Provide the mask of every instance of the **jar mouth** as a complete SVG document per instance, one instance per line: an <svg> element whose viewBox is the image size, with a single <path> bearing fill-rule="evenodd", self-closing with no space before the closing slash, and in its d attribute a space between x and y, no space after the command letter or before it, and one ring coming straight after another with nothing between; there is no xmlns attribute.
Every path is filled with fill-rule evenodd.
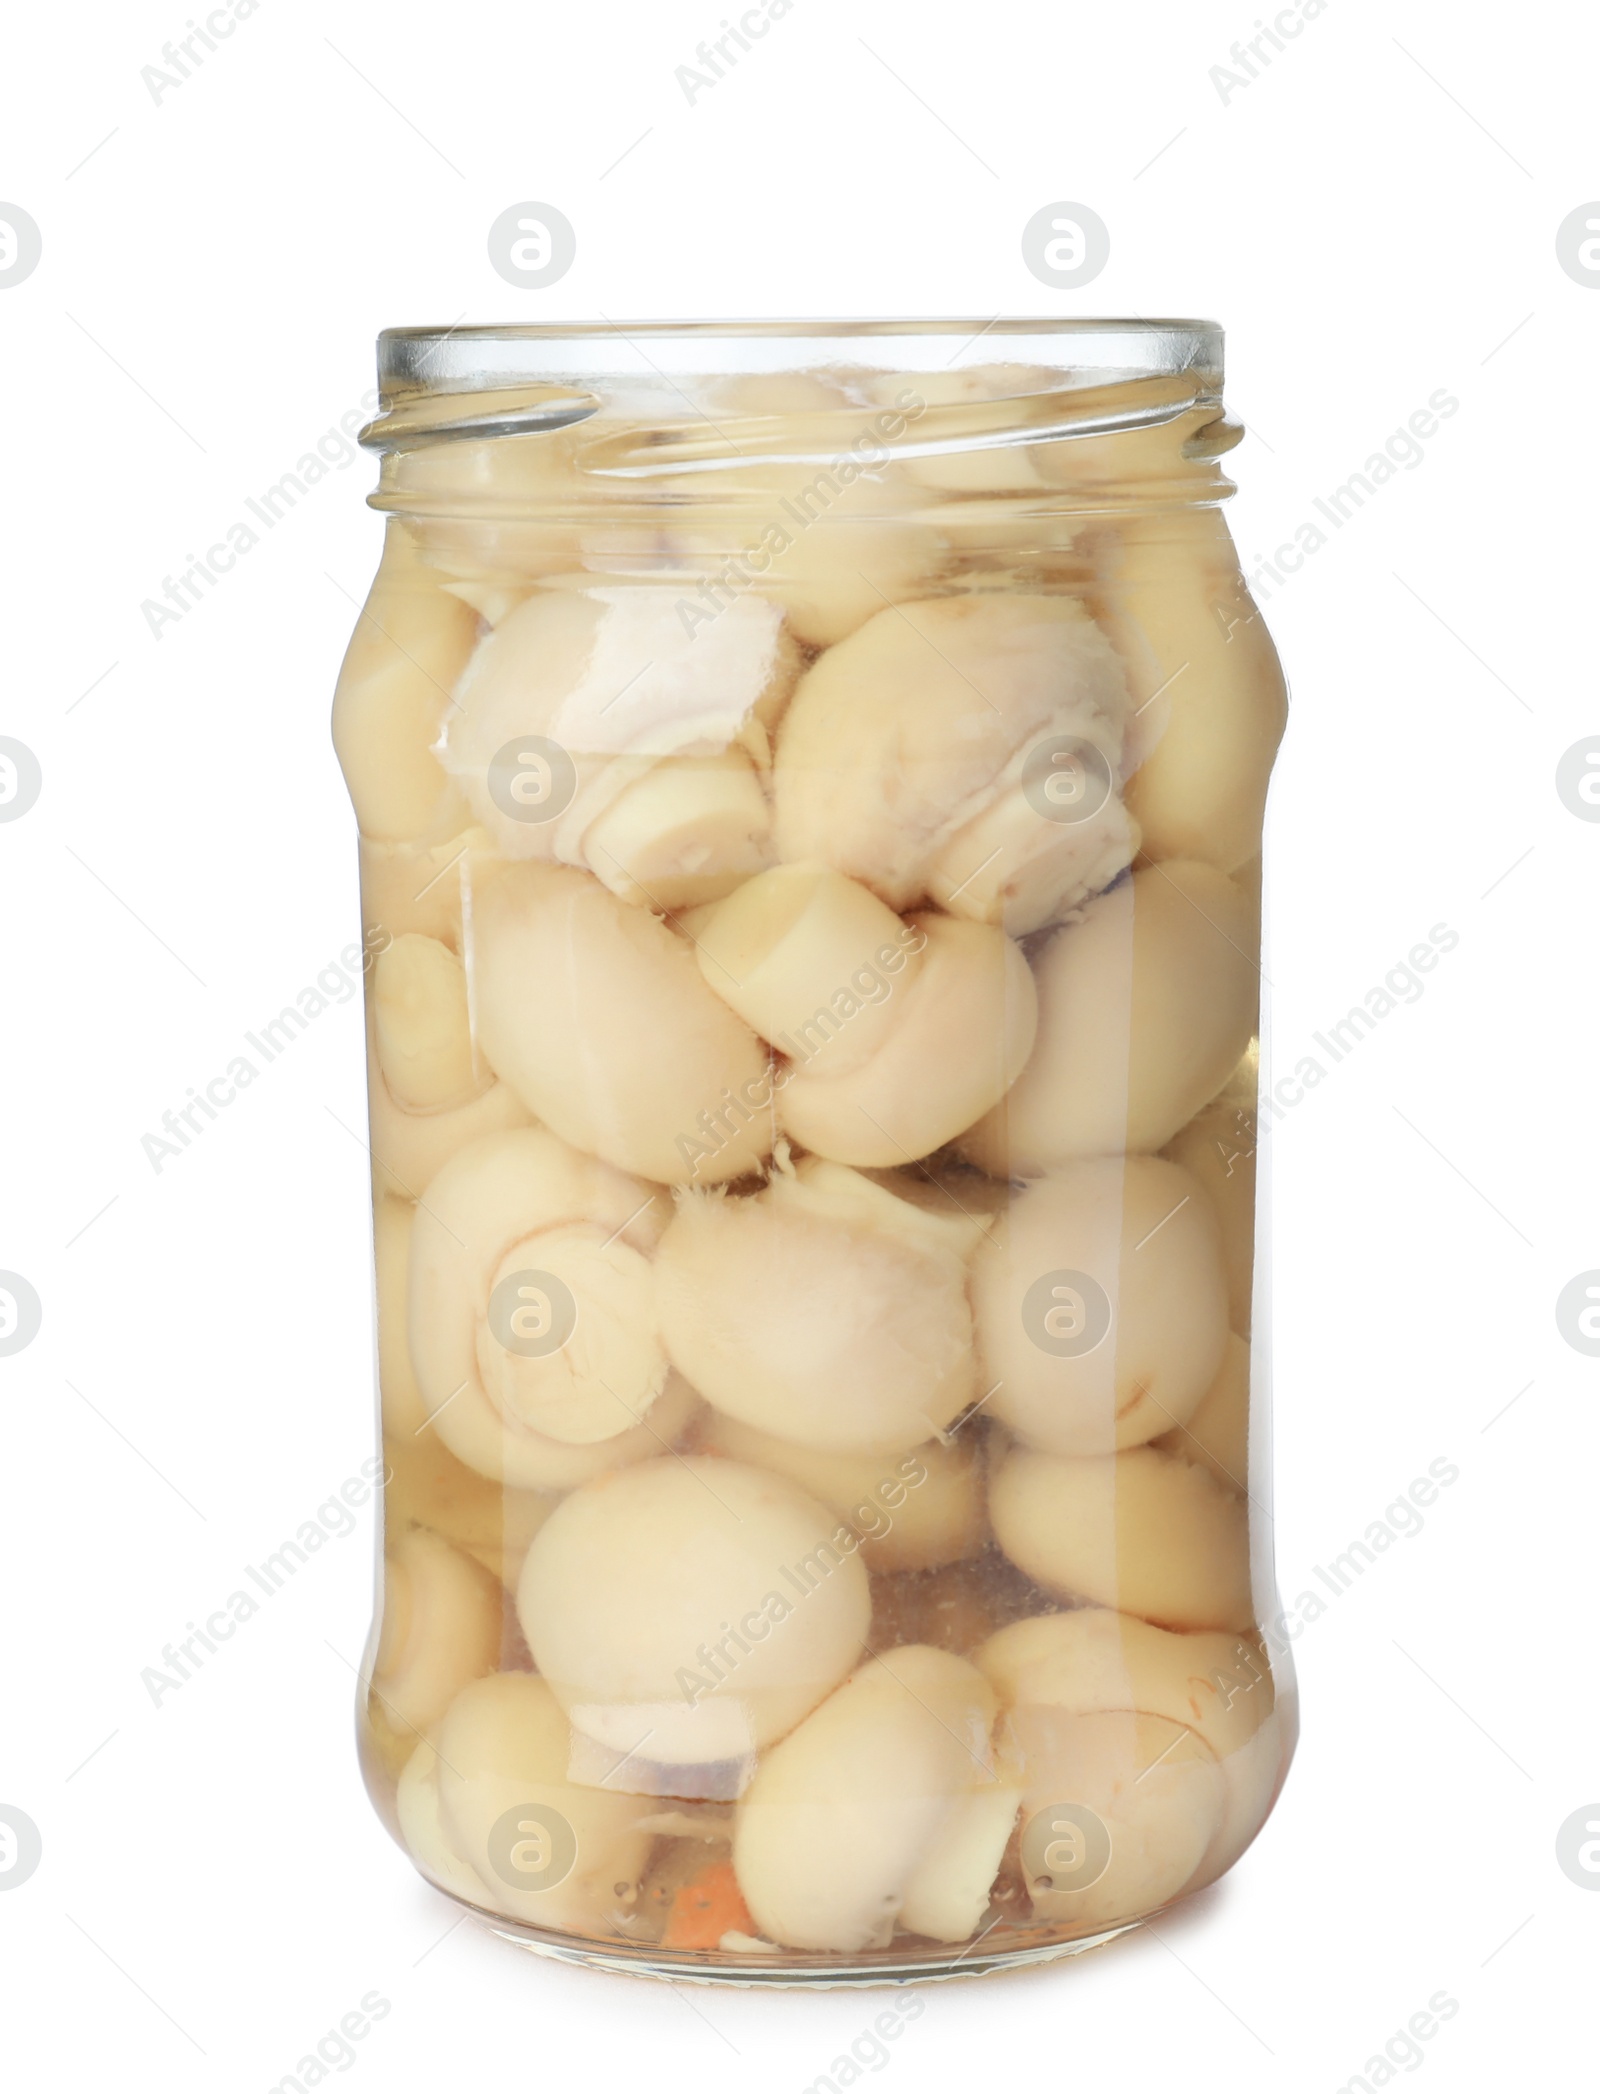
<svg viewBox="0 0 1600 2094"><path fill-rule="evenodd" d="M1215 321L1185 318L992 318L806 320L798 319L465 325L387 328L377 338L381 413L361 434L361 442L380 451L459 435L486 436L570 427L620 400L671 405L678 416L709 404L699 396L733 380L807 374L859 388L890 374L948 376L1004 366L1019 375L1015 391L990 391L989 403L1154 378L1186 378L1192 397L1221 396L1224 332ZM487 394L515 395L451 414L438 403Z"/></svg>
<svg viewBox="0 0 1600 2094"><path fill-rule="evenodd" d="M994 318L654 321L393 328L378 337L381 410L359 438L385 460L374 507L442 514L548 516L601 504L615 521L643 520L669 506L721 511L730 521L773 501L794 472L849 475L853 513L892 516L904 502L941 489L971 514L1035 488L1046 509L1208 502L1232 493L1216 462L1242 435L1222 407L1223 332L1214 321L1172 318ZM1074 487L1079 460L1094 485ZM556 470L529 472L544 457Z"/></svg>

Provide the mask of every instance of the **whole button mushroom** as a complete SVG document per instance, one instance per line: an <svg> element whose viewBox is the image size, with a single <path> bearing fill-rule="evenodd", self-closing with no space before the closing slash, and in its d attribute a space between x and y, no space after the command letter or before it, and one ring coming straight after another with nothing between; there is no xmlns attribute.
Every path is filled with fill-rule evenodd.
<svg viewBox="0 0 1600 2094"><path fill-rule="evenodd" d="M333 706L333 740L363 836L385 843L420 843L465 827L466 808L442 768L435 747L452 690L476 644L479 623L473 610L443 589L440 577L422 562L404 524L392 520L387 530L383 558L343 662Z"/></svg>
<svg viewBox="0 0 1600 2094"><path fill-rule="evenodd" d="M1158 1157L1088 1159L1022 1189L996 1233L981 1245L974 1259L972 1293L984 1387L995 1385L988 1408L1030 1446L1061 1455L1099 1454L1138 1445L1189 1419L1217 1376L1228 1338L1226 1282L1218 1225L1200 1184L1177 1166Z"/></svg>
<svg viewBox="0 0 1600 2094"><path fill-rule="evenodd" d="M1221 1632L1175 1633L1126 1614L1093 1606L1017 1621L996 1632L974 1655L1005 1707L1043 1705L1078 1715L1110 1711L1136 1711L1188 1727L1205 1745L1221 1767L1227 1791L1225 1807L1205 1861L1208 1878L1235 1856L1259 1827L1280 1762L1272 1673L1259 1637Z"/></svg>
<svg viewBox="0 0 1600 2094"><path fill-rule="evenodd" d="M832 1452L781 1439L733 1418L713 1415L702 1425L698 1440L702 1449L785 1476L848 1521L861 1537L861 1556L870 1572L928 1569L978 1555L987 1539L979 1445L971 1436L929 1441L896 1455Z"/></svg>
<svg viewBox="0 0 1600 2094"><path fill-rule="evenodd" d="M418 1528L399 1536L387 1550L382 1591L382 1626L370 1684L377 1716L405 1740L407 1756L418 1735L434 1724L465 1685L496 1670L500 1660L503 1589L479 1564L437 1535Z"/></svg>
<svg viewBox="0 0 1600 2094"><path fill-rule="evenodd" d="M442 1821L438 1788L438 1753L430 1739L417 1742L397 1781L395 1805L401 1840L422 1873L437 1886L475 1906L491 1908L495 1901L482 1878L454 1850Z"/></svg>
<svg viewBox="0 0 1600 2094"><path fill-rule="evenodd" d="M905 992L916 978L927 944L925 933L901 919L867 888L823 864L778 866L746 882L722 904L687 923L704 980L752 1029L792 1058L821 1073L841 1074L858 1069L884 1045L900 1021Z"/></svg>
<svg viewBox="0 0 1600 2094"><path fill-rule="evenodd" d="M415 1202L449 1161L467 1145L490 1136L528 1127L531 1117L518 1092L486 1070L482 1086L455 1103L428 1110L414 1110L401 1103L391 1091L381 1060L376 1003L369 1012L368 1094L369 1147L376 1193Z"/></svg>
<svg viewBox="0 0 1600 2094"><path fill-rule="evenodd" d="M431 1112L458 1105L489 1085L493 1074L478 1066L473 1047L465 970L456 954L442 941L411 932L395 938L376 957L373 973L375 1044L379 1067L390 1096L404 1111Z"/></svg>
<svg viewBox="0 0 1600 2094"><path fill-rule="evenodd" d="M774 1136L768 1056L756 1037L704 983L691 945L646 910L629 907L586 874L566 869L522 864L491 885L477 912L473 953L479 1044L493 1067L536 1117L577 1146L619 1167L662 1182L721 1183L751 1172L770 1152Z"/></svg>
<svg viewBox="0 0 1600 2094"><path fill-rule="evenodd" d="M1226 1787L1218 1761L1192 1730L1161 1717L1127 1711L1072 1714L1057 1708L1029 1705L1013 1711L1002 1726L1001 1741L1025 1772L1020 1858L1036 1921L1084 1929L1133 1921L1161 1907L1189 1886L1218 1834L1226 1805Z"/></svg>
<svg viewBox="0 0 1600 2094"><path fill-rule="evenodd" d="M1001 1103L959 1143L964 1155L995 1176L1038 1176L1085 1155L1159 1149L1222 1088L1250 1041L1256 1021L1259 977L1245 898L1225 876L1203 863L1173 863L1147 868L1096 900L1054 934L1033 962L1039 1002L1037 1041L1030 1060Z"/></svg>
<svg viewBox="0 0 1600 2094"><path fill-rule="evenodd" d="M915 1162L965 1131L1001 1099L1027 1063L1036 1035L1037 1001L1033 978L1019 947L996 927L929 914L909 918L909 925L925 940L918 969L895 1006L889 1036L866 1062L842 1072L804 1060L790 1062L776 1095L783 1131L805 1147L829 1159L856 1166L885 1168Z"/></svg>
<svg viewBox="0 0 1600 2094"><path fill-rule="evenodd" d="M1195 1175L1205 1187L1221 1224L1229 1281L1231 1327L1245 1338L1250 1335L1254 1263L1256 1179L1258 1053L1248 1050L1221 1093L1167 1143L1164 1153Z"/></svg>
<svg viewBox="0 0 1600 2094"><path fill-rule="evenodd" d="M511 1917L564 1932L616 1935L631 1915L654 1836L645 1822L654 1807L645 1799L570 1782L571 1733L566 1719L545 1682L523 1673L499 1673L464 1688L438 1727L435 1779L439 1800L438 1822L451 1852L484 1883L490 1907Z"/></svg>
<svg viewBox="0 0 1600 2094"><path fill-rule="evenodd" d="M753 597L737 601L703 630L686 630L678 590L640 585L543 590L508 614L482 641L457 686L443 741L444 764L505 856L583 867L633 904L665 911L714 899L769 861L770 814L761 775L769 754L768 727L789 696L800 658L774 607Z"/></svg>
<svg viewBox="0 0 1600 2094"><path fill-rule="evenodd" d="M575 1150L545 1130L530 1129L476 1141L457 1155L431 1184L412 1224L408 1286L410 1355L433 1430L451 1451L482 1474L526 1487L552 1488L596 1472L606 1461L606 1447L643 1423L668 1386L669 1364L658 1334L651 1256L665 1221L664 1193Z"/></svg>
<svg viewBox="0 0 1600 2094"><path fill-rule="evenodd" d="M1157 1437L1152 1444L1204 1466L1224 1487L1244 1495L1248 1486L1248 1434L1250 1383L1250 1348L1244 1340L1230 1332L1222 1362L1208 1391L1186 1422Z"/></svg>
<svg viewBox="0 0 1600 2094"><path fill-rule="evenodd" d="M1240 572L1228 527L1218 511L1203 509L1123 522L1103 536L1099 566L1101 618L1124 663L1137 708L1150 707L1140 723L1148 752L1127 785L1127 803L1141 825L1143 852L1151 860L1202 859L1230 873L1259 851L1269 772L1287 717L1287 694L1277 652Z"/></svg>
<svg viewBox="0 0 1600 2094"><path fill-rule="evenodd" d="M1129 1710L1160 1716L1193 1729L1220 1761L1227 1761L1255 1734L1274 1706L1274 1684L1259 1637L1222 1631L1176 1632L1116 1610L1089 1606L1017 1620L996 1632L976 1651L975 1660L1005 1705L1045 1704L1076 1713Z"/></svg>
<svg viewBox="0 0 1600 2094"><path fill-rule="evenodd" d="M547 1522L529 1550L518 1592L519 1617L536 1665L579 1730L622 1755L689 1769L741 1763L790 1729L836 1686L859 1656L870 1610L867 1583L854 1531L788 1480L737 1462L695 1457L660 1459L622 1470L573 1492Z"/></svg>
<svg viewBox="0 0 1600 2094"><path fill-rule="evenodd" d="M1018 1789L997 1772L990 1742L995 1700L980 1672L959 1657L925 1646L905 1646L870 1661L767 1755L737 1812L733 1852L739 1886L762 1935L795 1948L854 1953L887 1945L897 1928L944 1941L968 1940L981 1925L1017 1810Z"/></svg>
<svg viewBox="0 0 1600 2094"><path fill-rule="evenodd" d="M692 1384L728 1417L787 1441L830 1452L887 1456L943 1431L977 1395L965 1263L971 1240L964 1222L929 1213L840 1165L780 1173L754 1198L686 1193L662 1240L655 1265L661 1328L670 1357Z"/></svg>
<svg viewBox="0 0 1600 2094"><path fill-rule="evenodd" d="M1055 921L1108 884L1130 862L1139 841L1120 798L1128 704L1125 681L1114 651L1081 604L1070 597L995 592L950 596L884 610L805 672L780 728L774 765L775 835L783 861L823 861L865 883L897 911L927 897L952 913L1023 934Z"/></svg>
<svg viewBox="0 0 1600 2094"><path fill-rule="evenodd" d="M1115 1456L1064 1458L1017 1445L1005 1456L990 1486L990 1517L997 1539L1010 1559L1047 1591L1108 1606L1175 1629L1249 1629L1253 1620L1245 1501L1219 1485L1208 1470L1146 1445Z"/></svg>

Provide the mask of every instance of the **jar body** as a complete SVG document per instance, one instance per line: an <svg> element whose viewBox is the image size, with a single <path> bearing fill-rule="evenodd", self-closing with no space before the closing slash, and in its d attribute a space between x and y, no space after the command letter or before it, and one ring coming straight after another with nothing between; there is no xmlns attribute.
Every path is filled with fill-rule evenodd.
<svg viewBox="0 0 1600 2094"><path fill-rule="evenodd" d="M489 331L426 384L409 338L387 338L383 561L340 679L333 731L361 826L381 1405L386 1463L384 1572L359 1721L373 1799L426 1877L532 1945L594 1962L739 1980L853 1981L973 1970L1087 1946L1217 1878L1260 1829L1292 1750L1292 1682L1272 1641L1262 1343L1251 1342L1262 811L1285 691L1217 506L1230 442L1204 335L1177 354L1158 326L1109 343L1035 329L1016 363L947 335L863 328L820 344L765 331L654 330L633 374L552 333Z"/></svg>

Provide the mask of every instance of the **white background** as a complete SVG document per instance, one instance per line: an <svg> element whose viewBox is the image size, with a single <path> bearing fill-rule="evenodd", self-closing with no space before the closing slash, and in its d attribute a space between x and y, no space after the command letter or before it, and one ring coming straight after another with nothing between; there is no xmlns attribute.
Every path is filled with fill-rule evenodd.
<svg viewBox="0 0 1600 2094"><path fill-rule="evenodd" d="M1439 1457L1460 1479L1299 1641L1305 1736L1276 1818L1223 1887L1080 1964L933 1988L878 2074L925 2090L1012 2083L1333 2093L1441 1988L1460 2009L1394 2078L1461 2090L1587 2080L1600 1898L1557 1868L1557 1827L1600 1796L1593 1616L1599 1364L1561 1340L1554 1298L1600 1258L1593 1103L1595 825L1556 797L1557 759L1600 725L1593 646L1596 292L1557 267L1556 225L1600 191L1592 97L1600 31L1576 6L1499 17L1425 0L1332 0L1227 101L1210 73L1255 26L1255 0L937 11L909 0L801 0L693 107L676 79L721 7L267 1L157 103L145 82L184 7L100 2L13 20L0 194L39 221L44 260L0 299L5 361L5 732L37 752L43 796L0 836L9 1009L0 1261L39 1289L41 1335L0 1367L5 1706L0 1795L42 1828L43 1865L0 1899L0 2053L16 2086L268 2090L373 1988L390 2003L342 2077L398 2089L647 2084L658 2089L803 2089L867 2026L883 1997L678 1989L545 1966L466 1923L414 1875L366 1806L352 1753L352 1675L371 1610L370 1523L328 1547L195 1678L154 1707L139 1674L335 1491L372 1448L359 1006L334 1008L159 1176L140 1140L357 935L353 828L326 732L333 675L380 538L365 456L323 481L198 607L154 639L139 608L362 398L383 324L678 316L1205 313L1227 325L1241 552L1270 553L1441 386L1461 402L1424 451L1266 602L1295 692L1271 813L1272 979L1280 1069L1441 922L1459 946L1273 1133L1278 1568L1289 1601ZM512 290L485 257L490 220L523 198L556 203L577 227L576 266L545 292ZM1110 265L1085 290L1047 291L1021 263L1022 224L1059 199L1089 203L1111 228Z"/></svg>

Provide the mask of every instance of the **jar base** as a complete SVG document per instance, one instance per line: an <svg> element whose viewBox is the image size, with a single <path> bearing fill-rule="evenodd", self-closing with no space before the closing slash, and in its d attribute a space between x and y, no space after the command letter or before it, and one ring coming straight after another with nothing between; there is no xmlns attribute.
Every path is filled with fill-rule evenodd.
<svg viewBox="0 0 1600 2094"><path fill-rule="evenodd" d="M741 1988L866 1989L955 1980L1069 1958L1106 1945L1142 1925L1142 1920L1128 1920L1084 1936L979 1952L931 1944L926 1953L912 1951L855 1963L830 1954L808 1958L805 1952L778 1950L769 1955L716 1952L663 1952L657 1945L588 1944L467 1908L474 1916L502 1939L551 1960L615 1974L638 1975L662 1980Z"/></svg>

